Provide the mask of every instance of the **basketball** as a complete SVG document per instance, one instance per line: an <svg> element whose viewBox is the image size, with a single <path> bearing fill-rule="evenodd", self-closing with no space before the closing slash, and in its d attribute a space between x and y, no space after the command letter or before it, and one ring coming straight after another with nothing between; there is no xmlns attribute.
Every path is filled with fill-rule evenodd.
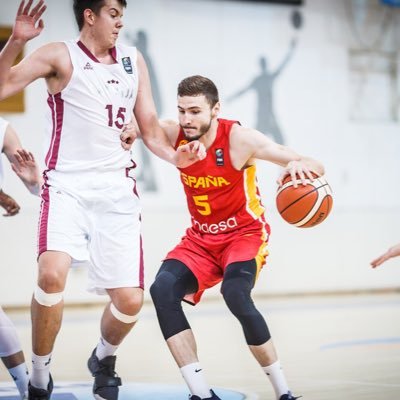
<svg viewBox="0 0 400 400"><path fill-rule="evenodd" d="M326 219L332 208L333 200L331 188L324 177L319 177L315 176L314 182L306 178L306 185L303 185L300 179L297 179L297 188L293 187L293 182L290 175L284 179L282 186L278 188L276 199L277 210L285 221L297 227L303 228L316 226Z"/></svg>

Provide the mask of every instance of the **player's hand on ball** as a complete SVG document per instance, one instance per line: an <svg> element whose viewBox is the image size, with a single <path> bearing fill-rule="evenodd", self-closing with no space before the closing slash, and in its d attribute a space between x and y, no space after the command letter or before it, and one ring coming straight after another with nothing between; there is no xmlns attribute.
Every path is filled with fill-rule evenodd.
<svg viewBox="0 0 400 400"><path fill-rule="evenodd" d="M303 161L294 160L289 162L280 175L277 180L279 187L282 186L284 180L287 176L291 176L291 179L295 188L297 188L298 184L298 180L300 180L303 186L307 184L307 178L313 182L315 175L320 176L314 172L314 176L313 173Z"/></svg>

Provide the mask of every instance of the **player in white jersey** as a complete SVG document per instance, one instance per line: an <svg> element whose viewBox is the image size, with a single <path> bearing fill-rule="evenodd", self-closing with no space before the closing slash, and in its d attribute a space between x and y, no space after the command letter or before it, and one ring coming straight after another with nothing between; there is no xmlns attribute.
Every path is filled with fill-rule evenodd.
<svg viewBox="0 0 400 400"><path fill-rule="evenodd" d="M44 78L47 83L50 126L46 159L45 183L43 191L39 230L38 284L32 301L33 367L29 391L29 399L50 399L53 384L50 373L50 361L56 337L61 326L64 290L69 267L74 260L90 260L89 279L90 289L100 293L106 292L111 300L105 308L101 323L101 337L88 362L89 369L94 377L93 393L97 399L117 399L120 381L115 372L115 351L135 323L143 301L143 261L140 228L140 208L134 180L129 176L132 165L129 154L121 149L119 140L123 124L129 122L133 113L138 123L144 142L155 154L179 167L189 166L205 156L204 146L195 140L174 150L158 123L147 68L143 57L135 48L115 45L123 24L122 19L126 0L74 0L74 11L80 32L79 38L76 42L52 43L42 46L15 66L12 65L25 44L40 34L44 26L41 17L46 7L43 0L33 4L33 0L28 0L26 4L21 2L11 36L0 54L0 100L18 92L37 79Z"/></svg>
<svg viewBox="0 0 400 400"><path fill-rule="evenodd" d="M8 159L13 169L32 193L37 194L42 181L40 176L39 171L32 154L22 149L20 141L15 131L7 121L0 117L0 145L1 153L4 153ZM22 399L27 397L28 384L29 376L23 353L16 329L0 305L0 356L5 366L8 370L15 383ZM0 204L7 212L4 216L12 216L17 214L20 208L14 199L7 195L2 190L4 177L1 157L0 159Z"/></svg>

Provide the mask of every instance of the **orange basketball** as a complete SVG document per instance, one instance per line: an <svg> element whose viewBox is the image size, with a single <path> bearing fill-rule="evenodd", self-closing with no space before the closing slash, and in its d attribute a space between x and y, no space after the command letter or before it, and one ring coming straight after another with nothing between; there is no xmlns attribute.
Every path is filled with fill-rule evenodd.
<svg viewBox="0 0 400 400"><path fill-rule="evenodd" d="M320 223L325 220L331 211L333 202L332 191L324 177L315 177L314 182L306 178L306 185L303 185L300 179L297 179L297 188L294 187L290 175L284 179L282 186L278 188L276 199L276 203L278 211L284 220L293 225L299 227L312 227Z"/></svg>

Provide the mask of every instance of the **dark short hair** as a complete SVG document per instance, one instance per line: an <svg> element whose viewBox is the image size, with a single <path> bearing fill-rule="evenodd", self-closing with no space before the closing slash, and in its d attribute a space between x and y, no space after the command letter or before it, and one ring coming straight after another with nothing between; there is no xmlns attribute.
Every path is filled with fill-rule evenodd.
<svg viewBox="0 0 400 400"><path fill-rule="evenodd" d="M84 24L84 20L83 13L85 9L91 9L95 15L99 15L100 10L104 5L105 0L73 0L73 8L77 24L80 32ZM128 6L126 0L118 0L119 4L124 7Z"/></svg>
<svg viewBox="0 0 400 400"><path fill-rule="evenodd" d="M218 90L215 84L209 79L205 77L198 75L194 75L196 76L191 76L184 79L179 83L178 88L177 94L181 97L186 96L199 96L204 95L207 101L212 109L219 101L219 97Z"/></svg>

